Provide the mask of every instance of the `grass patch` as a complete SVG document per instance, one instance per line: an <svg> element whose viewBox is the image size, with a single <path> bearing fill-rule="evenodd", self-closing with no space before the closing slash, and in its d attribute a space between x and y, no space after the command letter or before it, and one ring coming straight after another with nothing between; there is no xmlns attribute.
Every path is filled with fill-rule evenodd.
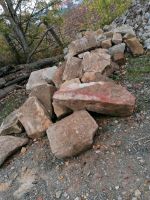
<svg viewBox="0 0 150 200"><path fill-rule="evenodd" d="M146 76L150 73L150 60L149 55L145 55L145 56L138 57L132 58L134 57L129 57L128 59L127 68L126 66L127 72L127 79L133 80L137 80L136 81L141 79L141 77Z"/></svg>

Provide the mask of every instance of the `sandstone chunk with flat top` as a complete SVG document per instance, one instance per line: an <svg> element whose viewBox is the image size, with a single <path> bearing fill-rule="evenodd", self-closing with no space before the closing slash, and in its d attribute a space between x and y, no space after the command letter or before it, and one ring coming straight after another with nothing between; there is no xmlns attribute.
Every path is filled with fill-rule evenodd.
<svg viewBox="0 0 150 200"><path fill-rule="evenodd" d="M113 82L106 82L103 81L99 82L95 82L78 84L76 83L69 85L68 87L62 88L55 93L53 97L54 101L73 110L79 110L86 109L89 111L100 113L107 115L116 116L130 116L133 112L135 105L135 97L123 87L120 85L118 85Z"/></svg>

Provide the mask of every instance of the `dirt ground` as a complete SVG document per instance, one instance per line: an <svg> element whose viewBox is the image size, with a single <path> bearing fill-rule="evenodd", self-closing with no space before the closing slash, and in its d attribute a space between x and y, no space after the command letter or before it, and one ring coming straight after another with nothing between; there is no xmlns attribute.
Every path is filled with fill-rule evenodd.
<svg viewBox="0 0 150 200"><path fill-rule="evenodd" d="M18 151L15 155L10 157L0 169L0 200L14 200L18 199L25 200L53 200L57 199L64 200L144 200L150 200L150 60L149 56L144 56L137 58L128 58L128 65L113 77L117 80L121 79L123 84L137 97L136 109L134 113L131 117L125 118L108 117L97 114L92 114L99 125L99 130L95 138L93 148L83 153L77 157L65 160L57 160L51 153L48 140L46 136L38 141L31 142L26 147ZM26 97L24 89L21 89L12 94L0 103L0 122L9 113L19 106L25 101Z"/></svg>

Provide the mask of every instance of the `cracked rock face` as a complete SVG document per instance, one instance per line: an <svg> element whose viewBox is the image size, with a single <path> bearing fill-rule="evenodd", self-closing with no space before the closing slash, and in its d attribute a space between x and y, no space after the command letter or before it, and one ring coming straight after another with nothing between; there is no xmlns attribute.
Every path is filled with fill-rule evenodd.
<svg viewBox="0 0 150 200"><path fill-rule="evenodd" d="M47 131L47 135L49 140L51 149L55 156L59 158L62 158L74 156L87 149L91 146L93 142L93 138L98 128L98 126L95 121L90 115L87 111L78 111L76 112L49 127Z"/></svg>

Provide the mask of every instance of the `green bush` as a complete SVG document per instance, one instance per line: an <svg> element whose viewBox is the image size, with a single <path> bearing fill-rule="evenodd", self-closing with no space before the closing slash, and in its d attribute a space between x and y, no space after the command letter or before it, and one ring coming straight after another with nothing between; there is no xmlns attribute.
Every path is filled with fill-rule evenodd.
<svg viewBox="0 0 150 200"><path fill-rule="evenodd" d="M90 19L93 15L96 16L97 14L97 21L93 24L91 25L95 27L91 27L96 29L103 26L107 24L110 24L114 19L122 14L129 6L131 2L131 0L125 0L127 1L121 0L94 0L90 1L88 0L84 0L84 2L86 5L89 11L88 15L88 19Z"/></svg>

